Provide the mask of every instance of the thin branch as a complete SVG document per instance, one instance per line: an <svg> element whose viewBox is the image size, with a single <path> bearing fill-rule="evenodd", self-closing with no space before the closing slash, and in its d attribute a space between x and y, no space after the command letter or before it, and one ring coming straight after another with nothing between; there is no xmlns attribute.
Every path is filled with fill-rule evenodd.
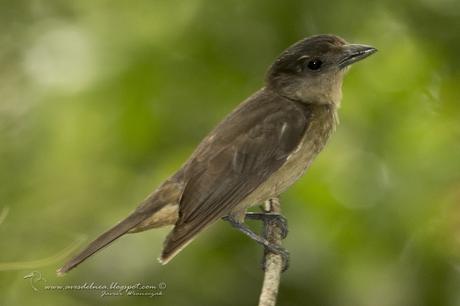
<svg viewBox="0 0 460 306"><path fill-rule="evenodd" d="M283 261L282 256L266 250L264 254L264 259L265 271L263 284L259 301L259 306L272 306L276 305L277 298L283 266ZM282 236L282 230L277 222L273 219L268 219L264 221L264 226L265 238L272 243L281 246ZM268 213L276 213L281 214L280 203L278 198L274 198L265 202L263 210Z"/></svg>

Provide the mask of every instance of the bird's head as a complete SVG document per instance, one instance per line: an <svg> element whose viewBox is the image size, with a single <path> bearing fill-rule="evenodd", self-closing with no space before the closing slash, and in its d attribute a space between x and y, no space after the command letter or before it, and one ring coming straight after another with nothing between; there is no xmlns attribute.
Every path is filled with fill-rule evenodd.
<svg viewBox="0 0 460 306"><path fill-rule="evenodd" d="M349 44L343 39L334 35L318 35L303 39L286 49L276 60L270 68L267 74L267 87L287 98L307 103L328 104L339 105L341 98L341 89L343 77L349 65L363 59L377 51L378 50L368 45Z"/></svg>

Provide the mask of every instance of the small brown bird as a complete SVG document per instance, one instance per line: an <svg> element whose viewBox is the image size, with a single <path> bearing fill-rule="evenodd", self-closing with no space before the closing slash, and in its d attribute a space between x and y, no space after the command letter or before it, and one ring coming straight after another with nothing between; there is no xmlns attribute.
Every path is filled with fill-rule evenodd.
<svg viewBox="0 0 460 306"><path fill-rule="evenodd" d="M209 133L182 167L155 190L127 217L89 244L84 250L58 270L58 274L66 273L96 252L124 234L137 232L169 225L175 225L165 241L160 262L165 264L194 239L196 235L221 218L228 221L234 226L272 251L285 256L287 252L275 245L271 245L244 225L247 209L251 206L276 197L301 177L316 156L323 148L338 122L337 112L342 96L341 88L344 75L350 65L376 52L375 48L365 45L349 44L341 38L333 35L319 35L306 38L296 43L284 51L269 68L264 86L242 103ZM252 218L263 218L260 214L254 214Z"/></svg>

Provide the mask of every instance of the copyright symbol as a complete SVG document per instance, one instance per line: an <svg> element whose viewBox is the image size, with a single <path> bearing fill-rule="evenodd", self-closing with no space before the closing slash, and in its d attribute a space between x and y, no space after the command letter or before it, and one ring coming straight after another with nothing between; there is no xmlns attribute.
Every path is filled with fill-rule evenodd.
<svg viewBox="0 0 460 306"><path fill-rule="evenodd" d="M167 286L165 282L161 282L160 284L159 282L159 288L163 290L163 288L164 290Z"/></svg>

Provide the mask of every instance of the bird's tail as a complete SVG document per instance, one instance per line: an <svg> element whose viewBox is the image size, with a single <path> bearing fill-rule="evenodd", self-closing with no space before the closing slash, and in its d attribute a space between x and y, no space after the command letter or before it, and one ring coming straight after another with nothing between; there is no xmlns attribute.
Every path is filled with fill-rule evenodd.
<svg viewBox="0 0 460 306"><path fill-rule="evenodd" d="M154 192L147 197L139 206L139 207L126 218L101 235L92 242L82 251L63 266L57 270L57 275L62 275L74 268L89 257L109 244L121 236L129 232L135 232L145 230L153 227L157 227L174 223L177 217L177 205L168 210L164 211L162 210L170 204L178 203L180 197L183 189L183 184L177 181L178 175L166 181ZM162 211L165 213L161 214Z"/></svg>
<svg viewBox="0 0 460 306"><path fill-rule="evenodd" d="M92 242L82 251L63 266L57 270L57 274L60 276L74 268L85 260L92 255L118 238L126 233L145 219L150 216L135 210L133 213L110 229L101 235Z"/></svg>

